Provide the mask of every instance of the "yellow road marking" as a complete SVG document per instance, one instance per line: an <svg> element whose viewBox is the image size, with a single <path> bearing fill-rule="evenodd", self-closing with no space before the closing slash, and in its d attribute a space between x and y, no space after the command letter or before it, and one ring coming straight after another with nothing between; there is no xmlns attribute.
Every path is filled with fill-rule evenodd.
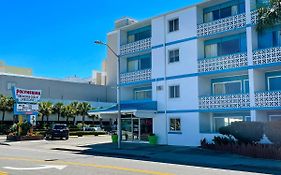
<svg viewBox="0 0 281 175"><path fill-rule="evenodd" d="M53 164L57 164L70 165L84 167L90 167L102 169L107 169L123 171L137 173L152 175L173 175L175 174L161 172L146 170L131 168L122 167L118 166L103 165L93 164L83 163L75 162L57 161L53 162L49 162L47 163ZM21 161L33 162L42 163L46 163L46 161L42 160L31 159L27 158L6 157L0 157L0 160L6 160L10 161L14 160ZM8 175L6 174L1 174L1 172L0 171L0 175Z"/></svg>
<svg viewBox="0 0 281 175"><path fill-rule="evenodd" d="M0 171L0 175L8 175L8 173Z"/></svg>

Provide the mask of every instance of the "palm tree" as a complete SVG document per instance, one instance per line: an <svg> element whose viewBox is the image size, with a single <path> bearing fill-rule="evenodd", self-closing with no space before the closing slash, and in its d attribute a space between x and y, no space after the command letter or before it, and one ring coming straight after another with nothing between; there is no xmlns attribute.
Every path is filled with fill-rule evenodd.
<svg viewBox="0 0 281 175"><path fill-rule="evenodd" d="M66 121L68 125L69 119L69 118L73 118L76 114L76 110L74 109L72 105L65 105L67 106L63 106L61 115L62 117L66 117Z"/></svg>
<svg viewBox="0 0 281 175"><path fill-rule="evenodd" d="M79 103L78 108L79 113L82 117L82 126L84 129L85 120L85 116L88 116L88 111L92 109L92 107L89 103L85 102L81 102L83 103Z"/></svg>
<svg viewBox="0 0 281 175"><path fill-rule="evenodd" d="M281 0L270 0L268 5L262 7L258 9L257 29L257 31L260 31L264 29L265 28L270 27L277 23L280 23L281 21Z"/></svg>
<svg viewBox="0 0 281 175"><path fill-rule="evenodd" d="M75 114L73 117L73 125L75 125L76 116L80 115L79 114L78 105L79 107L79 102L75 101L71 103L70 106L72 106L73 109Z"/></svg>
<svg viewBox="0 0 281 175"><path fill-rule="evenodd" d="M52 113L52 111L53 107L51 102L40 102L39 105L39 113L42 118L42 123L44 120L45 115L47 118L47 122L49 122L49 117Z"/></svg>
<svg viewBox="0 0 281 175"><path fill-rule="evenodd" d="M57 119L59 123L60 119L64 105L63 103L59 102L57 103L53 106L53 113L56 114L57 114Z"/></svg>
<svg viewBox="0 0 281 175"><path fill-rule="evenodd" d="M6 112L11 112L13 111L14 103L14 99L11 97L9 97L1 95L0 98L0 109L2 112L2 123L4 123L5 117Z"/></svg>

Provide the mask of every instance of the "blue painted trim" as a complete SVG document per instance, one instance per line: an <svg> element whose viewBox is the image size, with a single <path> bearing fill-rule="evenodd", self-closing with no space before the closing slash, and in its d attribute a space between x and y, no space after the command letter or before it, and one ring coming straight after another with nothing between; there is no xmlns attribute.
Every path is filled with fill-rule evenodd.
<svg viewBox="0 0 281 175"><path fill-rule="evenodd" d="M148 100L131 100L121 101L121 104L139 104L148 103L155 102L151 99L146 99Z"/></svg>
<svg viewBox="0 0 281 175"><path fill-rule="evenodd" d="M152 49L155 49L160 48L165 46L162 44L154 46L152 46Z"/></svg>
<svg viewBox="0 0 281 175"><path fill-rule="evenodd" d="M182 132L178 132L174 131L176 132L171 131L169 132L168 133L168 134L175 135L182 135Z"/></svg>
<svg viewBox="0 0 281 175"><path fill-rule="evenodd" d="M177 40L172 42L166 43L166 46L172 45L184 42L196 39L198 37L189 37L191 38L180 39L182 40Z"/></svg>

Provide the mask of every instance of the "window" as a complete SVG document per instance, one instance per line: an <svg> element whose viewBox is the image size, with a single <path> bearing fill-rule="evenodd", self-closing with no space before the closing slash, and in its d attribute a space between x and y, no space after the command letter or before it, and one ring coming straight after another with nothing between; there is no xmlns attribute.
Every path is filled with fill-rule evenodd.
<svg viewBox="0 0 281 175"><path fill-rule="evenodd" d="M179 62L179 49L174 49L176 50L170 50L169 53L169 63Z"/></svg>
<svg viewBox="0 0 281 175"><path fill-rule="evenodd" d="M277 47L281 46L281 35L280 26L276 26L271 28L266 29L261 32L258 33L258 46L260 49L273 47ZM266 41L268 42L263 42Z"/></svg>
<svg viewBox="0 0 281 175"><path fill-rule="evenodd" d="M168 129L172 132L180 132L181 130L181 119L179 118L170 118L170 127L169 128L171 129Z"/></svg>
<svg viewBox="0 0 281 175"><path fill-rule="evenodd" d="M149 90L141 90L135 91L135 100L147 100L152 99L152 93L151 89Z"/></svg>
<svg viewBox="0 0 281 175"><path fill-rule="evenodd" d="M13 86L14 88L16 85L16 83L10 82L8 82L7 85L7 90L11 90Z"/></svg>
<svg viewBox="0 0 281 175"><path fill-rule="evenodd" d="M180 96L180 86L178 85L174 86L169 86L169 97L172 98L179 98Z"/></svg>
<svg viewBox="0 0 281 175"><path fill-rule="evenodd" d="M246 52L247 48L246 43L246 35L245 33L243 34L235 35L223 38L214 39L205 41L204 45L205 57L206 58L210 58L220 56L228 55L237 53L242 52Z"/></svg>
<svg viewBox="0 0 281 175"><path fill-rule="evenodd" d="M249 80L244 80L244 91L245 93L249 93Z"/></svg>
<svg viewBox="0 0 281 175"><path fill-rule="evenodd" d="M143 55L141 56L128 58L127 65L127 70L128 72L132 72L140 70L150 69L151 67L151 55L149 54L147 55Z"/></svg>
<svg viewBox="0 0 281 175"><path fill-rule="evenodd" d="M214 117L213 122L214 132L219 132L219 129L222 127L230 125L230 124L235 122L239 122L243 121L243 117L241 116L238 116L234 117Z"/></svg>
<svg viewBox="0 0 281 175"><path fill-rule="evenodd" d="M179 18L171 20L169 22L169 32L172 32L180 30L179 29Z"/></svg>
<svg viewBox="0 0 281 175"><path fill-rule="evenodd" d="M269 117L269 121L281 121L281 115L270 115Z"/></svg>
<svg viewBox="0 0 281 175"><path fill-rule="evenodd" d="M281 90L281 76L271 76L273 77L268 77L268 90L270 91L274 91Z"/></svg>
<svg viewBox="0 0 281 175"><path fill-rule="evenodd" d="M151 26L144 26L146 27L139 28L135 30L129 31L128 30L127 37L128 43L130 43L134 42L148 38L152 37L151 36Z"/></svg>
<svg viewBox="0 0 281 175"><path fill-rule="evenodd" d="M230 81L228 82L223 82L217 83L213 83L213 94L215 95L232 94L237 94L242 93L241 90L242 90L242 86L241 81Z"/></svg>
<svg viewBox="0 0 281 175"><path fill-rule="evenodd" d="M228 17L243 13L245 13L245 1L243 0L238 0L235 2L230 2L215 6L204 9L204 21L205 23L217 20Z"/></svg>

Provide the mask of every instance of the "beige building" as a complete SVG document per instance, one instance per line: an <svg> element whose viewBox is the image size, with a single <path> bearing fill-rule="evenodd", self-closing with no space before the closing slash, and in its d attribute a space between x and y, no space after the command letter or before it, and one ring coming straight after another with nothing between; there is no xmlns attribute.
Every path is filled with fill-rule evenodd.
<svg viewBox="0 0 281 175"><path fill-rule="evenodd" d="M22 75L31 76L32 74L32 69L28 68L23 68L11 66L5 65L6 64L2 61L0 61L0 73L6 73L11 74Z"/></svg>

